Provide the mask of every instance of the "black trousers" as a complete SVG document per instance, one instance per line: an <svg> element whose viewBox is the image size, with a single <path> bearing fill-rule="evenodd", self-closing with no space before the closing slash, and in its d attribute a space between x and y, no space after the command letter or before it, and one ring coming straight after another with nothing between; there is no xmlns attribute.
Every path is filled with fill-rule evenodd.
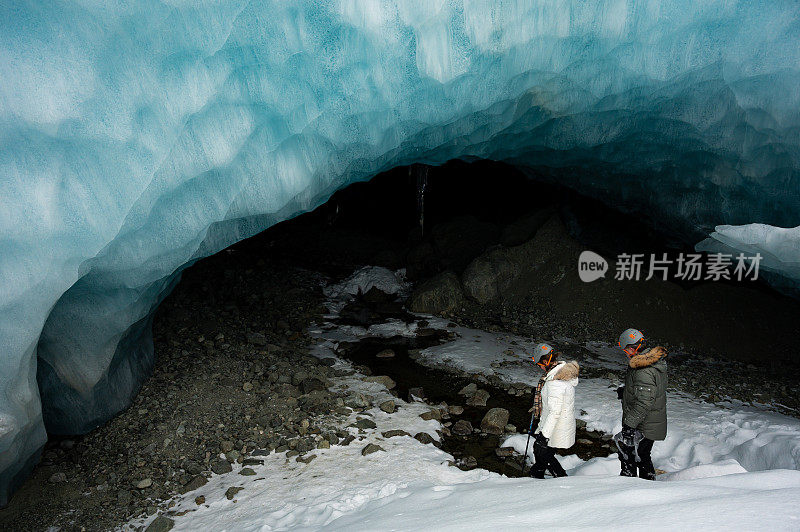
<svg viewBox="0 0 800 532"><path fill-rule="evenodd" d="M654 441L644 437L639 444L637 449L626 450L627 460L620 452L619 457L621 464L621 476L636 477L638 468L638 476L644 479L655 480L655 469L651 458L651 454ZM637 452L639 460L635 460Z"/></svg>
<svg viewBox="0 0 800 532"><path fill-rule="evenodd" d="M530 473L533 478L544 478L545 471L549 470L554 477L563 477L568 475L555 457L555 449L545 444L539 444L538 440L534 442L533 451L535 463L533 465Z"/></svg>

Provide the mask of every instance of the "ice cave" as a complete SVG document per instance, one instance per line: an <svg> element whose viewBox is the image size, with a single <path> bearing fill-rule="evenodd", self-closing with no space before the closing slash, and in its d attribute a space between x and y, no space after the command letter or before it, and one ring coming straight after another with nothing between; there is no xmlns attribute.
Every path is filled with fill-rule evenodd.
<svg viewBox="0 0 800 532"><path fill-rule="evenodd" d="M40 2L11 0L0 5L0 464L0 506L5 506L39 461L48 438L90 434L130 406L154 368L153 322L158 308L193 264L283 222L316 210L345 187L400 169L404 179L423 168L490 162L562 195L578 194L653 229L673 244L706 253L760 253L765 291L773 290L789 309L800 295L800 7L795 2L647 0L556 1L378 0L291 1ZM487 171L468 181L475 196L517 196L528 193ZM795 322L785 336L800 332Z"/></svg>

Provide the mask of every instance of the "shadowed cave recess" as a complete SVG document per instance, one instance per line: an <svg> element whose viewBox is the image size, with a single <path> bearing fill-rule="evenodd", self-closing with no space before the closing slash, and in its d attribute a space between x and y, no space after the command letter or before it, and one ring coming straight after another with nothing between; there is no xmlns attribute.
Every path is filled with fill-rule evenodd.
<svg viewBox="0 0 800 532"><path fill-rule="evenodd" d="M457 305L436 310L466 323L489 324L530 335L559 335L579 341L608 340L632 322L675 350L767 367L798 362L792 333L797 332L798 218L800 211L800 64L795 5L760 10L759 3L673 3L656 13L642 6L620 15L603 1L593 8L560 1L533 15L522 4L499 11L454 3L437 10L391 5L368 16L347 4L304 2L286 6L248 2L183 8L159 6L146 15L63 6L45 10L7 8L0 46L18 66L2 91L0 157L5 172L0 191L9 208L0 218L2 376L0 380L0 505L28 475L48 437L89 433L129 406L154 366L152 329L157 310L193 263L222 251L235 256L239 245L254 257L285 252L287 262L339 280L363 264L405 269L408 280L419 286L450 273L464 286ZM611 261L620 253L761 252L764 256L761 280L753 283L615 282L612 275L588 285L577 280L577 253L591 248ZM515 279L484 298L467 289L472 263L499 250L515 249L538 238L531 248L546 253L516 265ZM16 95L36 92L37 105ZM80 76L58 76L70 66ZM184 28L165 36L164 26ZM519 27L516 20L541 21Z"/></svg>

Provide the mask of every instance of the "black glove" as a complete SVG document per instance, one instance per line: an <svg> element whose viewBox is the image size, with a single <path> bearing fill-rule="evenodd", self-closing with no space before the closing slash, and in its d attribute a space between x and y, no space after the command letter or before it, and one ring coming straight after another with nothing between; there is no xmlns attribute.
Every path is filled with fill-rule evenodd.
<svg viewBox="0 0 800 532"><path fill-rule="evenodd" d="M625 386L624 385L617 387L617 395L619 400L622 401L623 399L624 394L624 390Z"/></svg>
<svg viewBox="0 0 800 532"><path fill-rule="evenodd" d="M536 445L544 447L548 446L548 440L541 432L535 435L535 440L534 445Z"/></svg>

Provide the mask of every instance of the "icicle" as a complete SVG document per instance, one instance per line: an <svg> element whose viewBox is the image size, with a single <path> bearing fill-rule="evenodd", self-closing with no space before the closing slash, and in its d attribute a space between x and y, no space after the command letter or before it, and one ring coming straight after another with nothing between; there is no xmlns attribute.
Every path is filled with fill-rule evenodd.
<svg viewBox="0 0 800 532"><path fill-rule="evenodd" d="M418 215L418 220L420 232L420 237L424 236L424 200L428 174L428 166L424 165L412 165L409 169L409 174L416 174L417 205Z"/></svg>

